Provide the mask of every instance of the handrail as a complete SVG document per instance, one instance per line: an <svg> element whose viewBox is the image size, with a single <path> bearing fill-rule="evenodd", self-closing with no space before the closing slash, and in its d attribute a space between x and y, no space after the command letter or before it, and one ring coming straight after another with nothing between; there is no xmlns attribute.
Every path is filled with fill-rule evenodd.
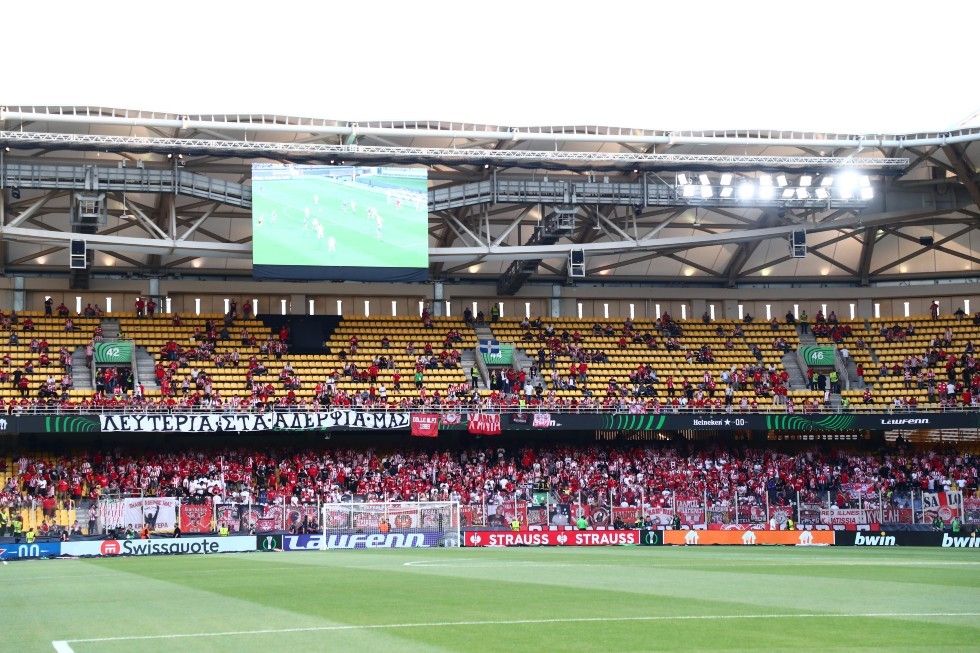
<svg viewBox="0 0 980 653"><path fill-rule="evenodd" d="M484 414L521 415L538 413L565 414L655 415L688 414L712 416L725 415L748 415L752 414L773 415L904 414L909 413L932 414L961 413L979 413L980 407L959 406L934 408L884 406L879 409L830 409L824 408L788 413L779 406L766 406L743 410L738 407L713 409L703 409L681 406L663 408L659 411L649 410L631 412L629 408L600 406L571 408L565 407L532 406L522 409L516 406L498 407L445 406L417 407L329 407L275 406L261 409L255 408L222 407L217 409L196 407L166 407L152 405L148 406L99 407L82 409L78 407L44 406L16 407L6 410L7 415L56 415L60 414L83 415L125 414L248 414L330 412L353 412L369 414L392 413Z"/></svg>

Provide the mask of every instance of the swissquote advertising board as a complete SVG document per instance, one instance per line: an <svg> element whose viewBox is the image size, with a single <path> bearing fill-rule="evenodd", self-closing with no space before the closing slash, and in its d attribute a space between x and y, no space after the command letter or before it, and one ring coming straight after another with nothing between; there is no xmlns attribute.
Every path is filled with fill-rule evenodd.
<svg viewBox="0 0 980 653"><path fill-rule="evenodd" d="M256 536L229 536L227 537L200 537L192 538L116 540L112 539L92 541L65 542L61 544L61 555L72 556L134 556L192 554L207 554L256 551Z"/></svg>

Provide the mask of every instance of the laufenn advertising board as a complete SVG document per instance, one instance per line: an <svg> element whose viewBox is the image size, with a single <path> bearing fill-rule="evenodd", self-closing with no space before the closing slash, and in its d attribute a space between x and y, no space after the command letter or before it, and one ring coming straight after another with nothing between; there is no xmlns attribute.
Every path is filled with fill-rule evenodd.
<svg viewBox="0 0 980 653"><path fill-rule="evenodd" d="M321 534L305 535L282 535L282 550L287 551L305 551L335 549L403 548L425 548L446 545L447 534L436 532L415 532L411 533L329 533L325 536ZM455 540L454 532L451 539ZM456 546L454 542L448 545Z"/></svg>

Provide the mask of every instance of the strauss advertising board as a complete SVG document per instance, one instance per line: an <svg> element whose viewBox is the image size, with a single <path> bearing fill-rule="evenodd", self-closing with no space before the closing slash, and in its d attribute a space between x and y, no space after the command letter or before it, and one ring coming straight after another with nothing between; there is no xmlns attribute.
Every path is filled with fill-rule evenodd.
<svg viewBox="0 0 980 653"><path fill-rule="evenodd" d="M574 531L501 531L473 530L465 533L463 540L466 547L552 546L570 546L575 547L586 546L637 545L644 543L639 530Z"/></svg>

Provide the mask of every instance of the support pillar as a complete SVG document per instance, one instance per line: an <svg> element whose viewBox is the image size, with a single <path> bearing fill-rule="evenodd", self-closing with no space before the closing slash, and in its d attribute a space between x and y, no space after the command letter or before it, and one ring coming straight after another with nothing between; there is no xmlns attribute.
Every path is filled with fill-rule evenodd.
<svg viewBox="0 0 980 653"><path fill-rule="evenodd" d="M550 316L552 319L561 317L561 284L553 284L550 301Z"/></svg>
<svg viewBox="0 0 980 653"><path fill-rule="evenodd" d="M739 300L726 299L722 301L723 311L718 317L724 319L736 321L739 319L738 314L738 308Z"/></svg>
<svg viewBox="0 0 980 653"><path fill-rule="evenodd" d="M444 284L440 280L433 283L433 291L432 314L436 317L441 317L445 315L444 306Z"/></svg>
<svg viewBox="0 0 980 653"><path fill-rule="evenodd" d="M691 314L687 318L694 320L700 320L707 308L707 302L702 299L692 299L691 306Z"/></svg>
<svg viewBox="0 0 980 653"><path fill-rule="evenodd" d="M150 278L149 280L148 297L159 298L160 296L160 278ZM157 303L160 304L159 300Z"/></svg>
<svg viewBox="0 0 980 653"><path fill-rule="evenodd" d="M14 276L13 310L20 312L25 310L26 304L25 279L21 276Z"/></svg>
<svg viewBox="0 0 980 653"><path fill-rule="evenodd" d="M875 300L869 299L857 299L856 315L858 319L873 319L874 315L873 305ZM839 312L838 316L840 316Z"/></svg>

